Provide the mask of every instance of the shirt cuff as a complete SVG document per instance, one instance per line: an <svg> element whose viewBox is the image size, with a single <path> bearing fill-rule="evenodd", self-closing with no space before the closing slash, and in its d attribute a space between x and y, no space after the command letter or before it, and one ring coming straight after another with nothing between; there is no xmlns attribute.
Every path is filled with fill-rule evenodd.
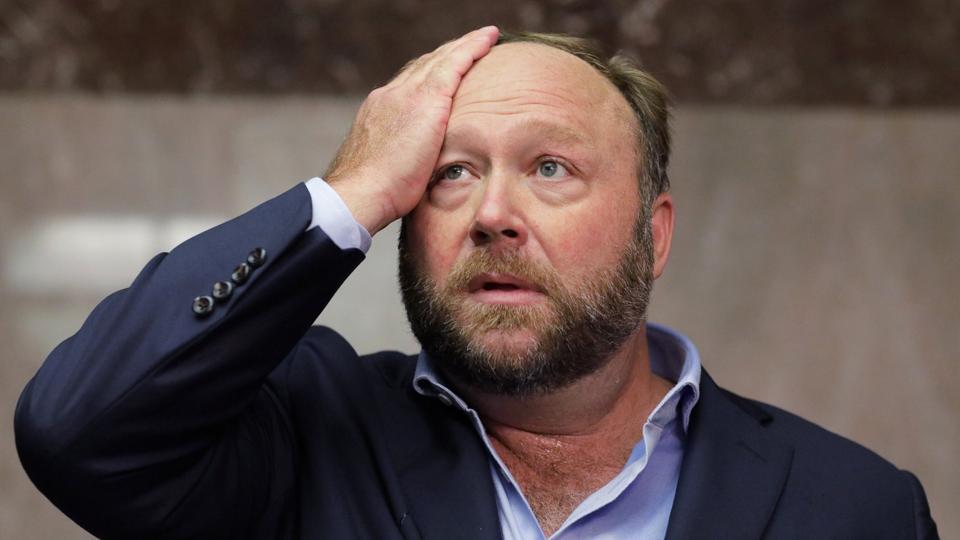
<svg viewBox="0 0 960 540"><path fill-rule="evenodd" d="M310 194L312 205L312 219L306 231L318 227L342 250L354 248L362 250L365 254L369 249L372 239L367 230L355 220L347 206L337 192L318 176L304 182Z"/></svg>

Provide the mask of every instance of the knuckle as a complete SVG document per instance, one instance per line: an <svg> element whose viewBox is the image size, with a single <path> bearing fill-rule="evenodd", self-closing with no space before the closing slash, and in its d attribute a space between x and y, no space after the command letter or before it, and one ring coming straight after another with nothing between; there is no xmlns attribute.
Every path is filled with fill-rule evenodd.
<svg viewBox="0 0 960 540"><path fill-rule="evenodd" d="M450 76L442 73L435 73L423 81L418 87L420 94L434 96L432 95L445 93L450 84Z"/></svg>
<svg viewBox="0 0 960 540"><path fill-rule="evenodd" d="M425 54L417 58L413 62L413 66L416 67L421 66L427 63L435 57L437 53L434 51Z"/></svg>
<svg viewBox="0 0 960 540"><path fill-rule="evenodd" d="M450 40L444 43L435 50L435 52L446 51L454 47L459 43L462 38Z"/></svg>
<svg viewBox="0 0 960 540"><path fill-rule="evenodd" d="M409 60L404 66L400 69L399 74L405 74L415 70L425 62L424 58L426 55L420 57Z"/></svg>
<svg viewBox="0 0 960 540"><path fill-rule="evenodd" d="M388 92L386 88L382 87L378 87L369 92L360 107L366 109L384 102Z"/></svg>
<svg viewBox="0 0 960 540"><path fill-rule="evenodd" d="M473 61L473 56L471 51L461 48L451 52L450 58L451 62L460 65L464 63L471 62Z"/></svg>

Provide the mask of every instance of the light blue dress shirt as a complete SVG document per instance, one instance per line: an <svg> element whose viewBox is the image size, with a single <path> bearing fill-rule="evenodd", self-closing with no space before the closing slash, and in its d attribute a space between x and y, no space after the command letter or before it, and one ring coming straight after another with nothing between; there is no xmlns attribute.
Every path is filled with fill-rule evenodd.
<svg viewBox="0 0 960 540"><path fill-rule="evenodd" d="M634 448L625 466L617 476L582 502L550 538L560 540L581 539L600 540L635 539L661 539L665 536L678 481L686 433L691 412L698 400L701 366L698 352L690 339L673 330L656 324L647 324L647 336L650 362L652 371L675 384L645 420L642 439ZM491 445L478 414L445 384L427 354L420 352L413 383L417 392L437 399L468 414L487 449L504 540L540 540L545 538L537 520L518 485ZM342 199L322 179L314 178L306 182L313 205L313 216L308 228L319 227L342 249L357 248L365 252L370 248L371 238L367 231L355 221Z"/></svg>
<svg viewBox="0 0 960 540"><path fill-rule="evenodd" d="M550 538L566 540L573 539L663 539L665 535L679 477L685 438L691 412L698 400L701 368L698 352L690 340L672 329L654 324L647 324L647 334L651 368L657 374L675 384L645 420L642 440L636 444L625 466L615 478L585 499ZM414 376L414 387L417 392L459 409L468 415L487 449L504 540L540 540L546 537L520 488L492 446L478 414L445 384L428 356L421 351Z"/></svg>

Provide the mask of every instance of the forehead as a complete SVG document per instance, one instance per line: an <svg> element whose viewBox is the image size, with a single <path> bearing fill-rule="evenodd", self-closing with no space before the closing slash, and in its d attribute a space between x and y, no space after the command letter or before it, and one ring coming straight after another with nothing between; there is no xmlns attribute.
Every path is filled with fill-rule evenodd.
<svg viewBox="0 0 960 540"><path fill-rule="evenodd" d="M451 126L475 116L524 117L516 119L528 123L531 116L552 118L588 131L628 130L633 128L635 121L629 105L613 84L589 64L569 53L549 46L533 43L507 43L495 47L467 73L454 97L451 115Z"/></svg>

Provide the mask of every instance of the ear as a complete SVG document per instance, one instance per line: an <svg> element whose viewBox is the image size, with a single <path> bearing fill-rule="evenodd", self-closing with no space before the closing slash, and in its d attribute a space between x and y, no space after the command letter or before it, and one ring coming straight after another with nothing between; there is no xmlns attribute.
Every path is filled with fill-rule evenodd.
<svg viewBox="0 0 960 540"><path fill-rule="evenodd" d="M653 276L655 280L661 276L667 263L670 251L674 226L674 211L673 200L669 193L662 193L655 200L652 206L651 221L651 229L654 255Z"/></svg>

